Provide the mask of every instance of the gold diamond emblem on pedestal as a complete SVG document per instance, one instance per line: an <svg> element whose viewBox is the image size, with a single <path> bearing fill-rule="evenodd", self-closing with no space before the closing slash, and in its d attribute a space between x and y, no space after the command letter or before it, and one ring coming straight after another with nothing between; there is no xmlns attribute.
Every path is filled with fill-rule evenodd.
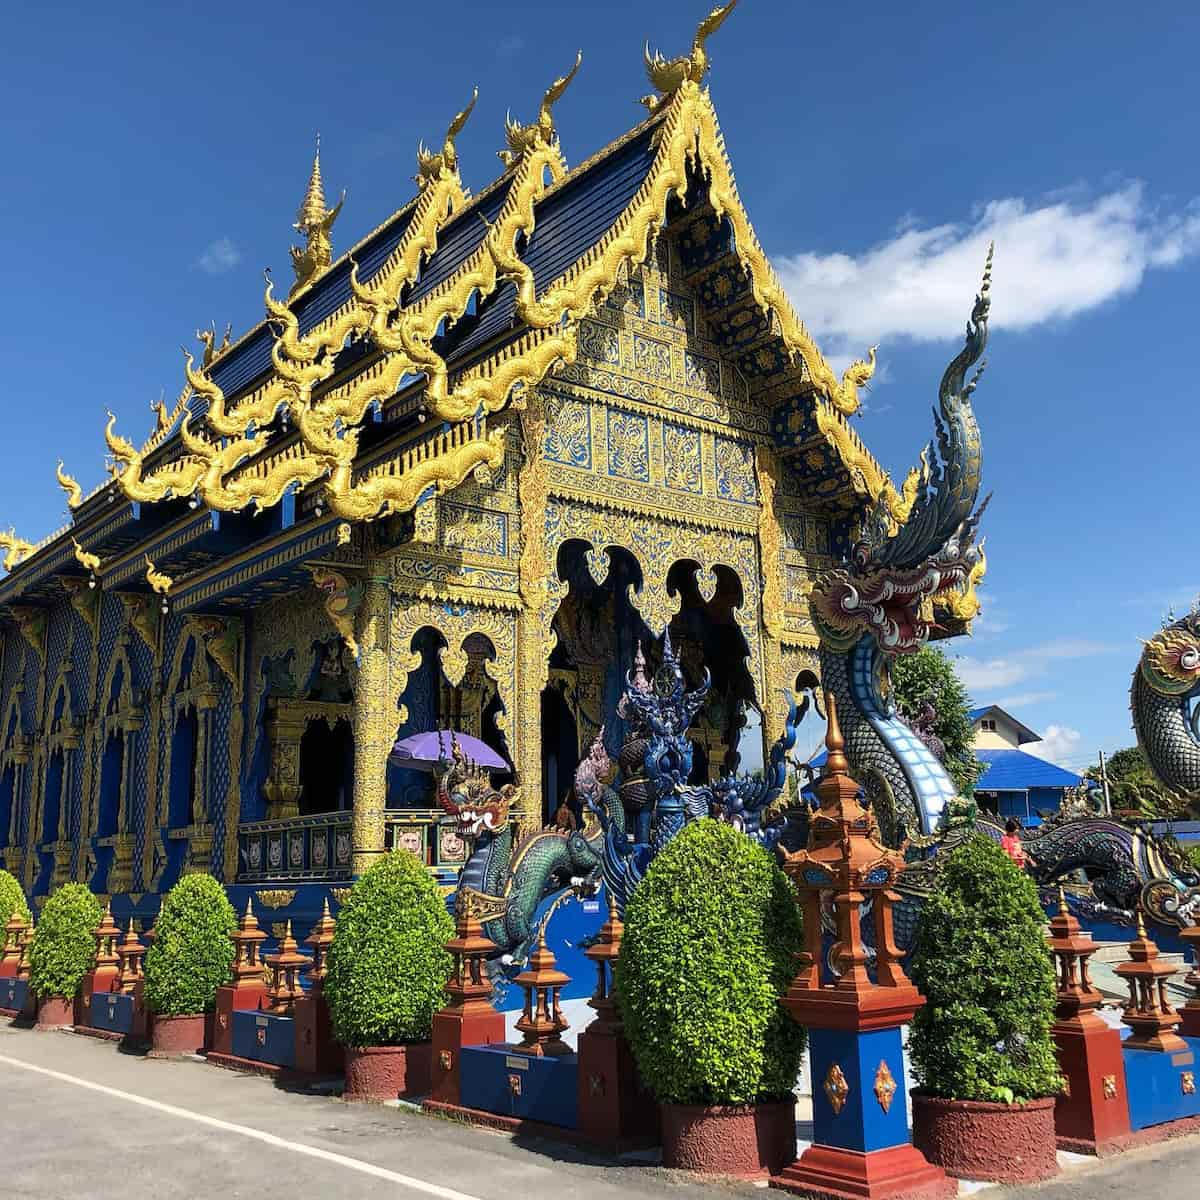
<svg viewBox="0 0 1200 1200"><path fill-rule="evenodd" d="M823 1088L835 1115L839 1115L849 1094L849 1085L839 1065L835 1063L830 1066L824 1081Z"/></svg>
<svg viewBox="0 0 1200 1200"><path fill-rule="evenodd" d="M874 1093L884 1113L888 1112L897 1089L897 1084L886 1062L881 1060L874 1080Z"/></svg>

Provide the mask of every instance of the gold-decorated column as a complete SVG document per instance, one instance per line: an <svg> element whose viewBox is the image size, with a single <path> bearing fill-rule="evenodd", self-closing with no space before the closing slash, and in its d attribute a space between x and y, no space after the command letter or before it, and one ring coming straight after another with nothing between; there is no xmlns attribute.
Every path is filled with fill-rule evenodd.
<svg viewBox="0 0 1200 1200"><path fill-rule="evenodd" d="M365 872L385 848L385 817L387 782L387 761L397 727L397 714L391 702L390 679L390 593L387 576L379 563L373 564L365 581L363 598L358 612L358 642L360 654L354 692L354 725L355 757L352 838L352 867L355 877Z"/></svg>

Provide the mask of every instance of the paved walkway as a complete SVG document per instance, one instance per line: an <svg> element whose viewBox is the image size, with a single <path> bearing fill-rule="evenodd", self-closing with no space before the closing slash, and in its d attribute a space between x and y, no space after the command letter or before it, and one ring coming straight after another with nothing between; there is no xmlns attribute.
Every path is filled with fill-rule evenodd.
<svg viewBox="0 0 1200 1200"><path fill-rule="evenodd" d="M3 1097L1 1194L65 1200L85 1195L96 1200L195 1200L206 1197L302 1196L466 1200L698 1200L764 1195L754 1186L734 1183L700 1184L681 1174L627 1160L619 1164L538 1139L513 1139L397 1107L346 1105L337 1098L285 1090L269 1079L224 1071L199 1061L165 1062L122 1053L112 1044L66 1033L37 1033L0 1023L0 1093ZM1191 1196L1200 1170L1200 1137L1098 1163L1065 1155L1063 1179L1035 1189L985 1190L988 1197L1044 1197L1048 1200L1127 1200L1127 1196ZM978 1192L981 1185L963 1185L962 1197Z"/></svg>

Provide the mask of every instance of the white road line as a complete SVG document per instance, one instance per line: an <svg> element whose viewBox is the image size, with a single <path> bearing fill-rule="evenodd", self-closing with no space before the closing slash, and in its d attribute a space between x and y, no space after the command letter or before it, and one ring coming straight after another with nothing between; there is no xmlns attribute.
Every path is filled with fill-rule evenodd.
<svg viewBox="0 0 1200 1200"><path fill-rule="evenodd" d="M325 1161L399 1184L442 1200L480 1200L474 1196L381 1167L371 1163L302 1143L294 1142L253 1128L219 1119L50 1069L0 1054L0 1062L136 1104L173 1116L246 1137L266 1144Z"/></svg>

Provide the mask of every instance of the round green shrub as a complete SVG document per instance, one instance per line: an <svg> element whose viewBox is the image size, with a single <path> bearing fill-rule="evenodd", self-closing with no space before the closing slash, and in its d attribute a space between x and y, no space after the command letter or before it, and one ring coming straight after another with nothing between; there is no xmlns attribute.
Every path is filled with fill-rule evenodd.
<svg viewBox="0 0 1200 1200"><path fill-rule="evenodd" d="M223 886L210 875L196 874L184 876L164 897L154 928L155 937L145 956L145 1000L151 1011L166 1016L191 1015L213 1010L217 989L230 980L235 950L230 936L237 926L236 915Z"/></svg>
<svg viewBox="0 0 1200 1200"><path fill-rule="evenodd" d="M97 897L82 883L67 883L46 899L28 955L30 970L29 984L34 994L41 997L74 997L84 975L93 965L96 946L93 931L101 922L103 909Z"/></svg>
<svg viewBox="0 0 1200 1200"><path fill-rule="evenodd" d="M928 1003L917 1011L910 1028L910 1047L916 1079L924 1091L946 1099L1016 1103L1057 1094L1062 1084L1050 1031L1055 1005L1055 974L1044 934L1045 918L1034 883L992 839L977 834L949 855L939 871L936 889L924 904L916 934L911 974Z"/></svg>
<svg viewBox="0 0 1200 1200"><path fill-rule="evenodd" d="M446 1003L445 987L454 963L444 944L454 936L454 926L436 882L423 864L407 851L394 851L378 859L356 883L338 914L324 988L336 1037L350 1047L391 1045L429 1040L433 1014Z"/></svg>
<svg viewBox="0 0 1200 1200"><path fill-rule="evenodd" d="M796 971L794 955L803 948L801 916L789 881L764 848L726 824L705 818L686 827L655 858L626 906L625 929L616 971L616 992L627 1036L641 1074L660 1101L679 1104L728 1105L783 1099L793 1091L806 1035L779 1004Z"/></svg>
<svg viewBox="0 0 1200 1200"><path fill-rule="evenodd" d="M15 912L24 917L26 921L31 920L31 914L21 884L10 872L0 869L0 940L3 936L2 930Z"/></svg>

